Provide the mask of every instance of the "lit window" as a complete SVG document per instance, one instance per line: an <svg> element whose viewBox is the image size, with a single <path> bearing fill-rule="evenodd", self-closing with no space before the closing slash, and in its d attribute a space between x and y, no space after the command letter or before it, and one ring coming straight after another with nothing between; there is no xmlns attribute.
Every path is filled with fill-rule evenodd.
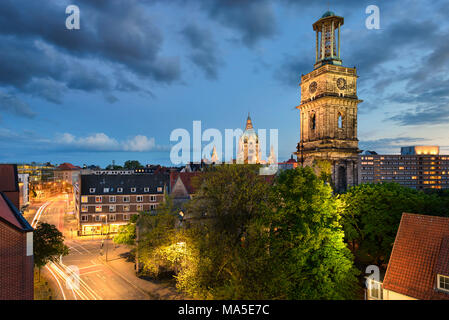
<svg viewBox="0 0 449 320"><path fill-rule="evenodd" d="M130 211L130 206L128 205L124 205L123 207L123 211L127 212Z"/></svg>
<svg viewBox="0 0 449 320"><path fill-rule="evenodd" d="M115 212L116 210L116 206L114 205L110 205L109 208L110 213L111 212Z"/></svg>
<svg viewBox="0 0 449 320"><path fill-rule="evenodd" d="M161 187L157 187L157 192L162 192L163 188Z"/></svg>
<svg viewBox="0 0 449 320"><path fill-rule="evenodd" d="M96 204L97 203L101 203L102 201L102 197L100 196L96 196L95 199Z"/></svg>
<svg viewBox="0 0 449 320"><path fill-rule="evenodd" d="M138 204L137 207L137 211L143 211L143 204Z"/></svg>
<svg viewBox="0 0 449 320"><path fill-rule="evenodd" d="M123 220L129 220L129 215L128 214L124 214L123 216Z"/></svg>
<svg viewBox="0 0 449 320"><path fill-rule="evenodd" d="M110 222L111 221L115 221L116 219L116 215L114 214L110 214L109 217Z"/></svg>
<svg viewBox="0 0 449 320"><path fill-rule="evenodd" d="M81 202L84 203L88 203L88 196L82 196L81 198Z"/></svg>
<svg viewBox="0 0 449 320"><path fill-rule="evenodd" d="M95 212L102 212L102 206L100 205L95 207Z"/></svg>
<svg viewBox="0 0 449 320"><path fill-rule="evenodd" d="M368 295L370 299L377 300L382 300L382 283L372 279L368 279Z"/></svg>
<svg viewBox="0 0 449 320"><path fill-rule="evenodd" d="M107 193L109 192L109 188L104 188L104 191L102 192Z"/></svg>
<svg viewBox="0 0 449 320"><path fill-rule="evenodd" d="M438 275L438 289L449 292L449 278L448 276Z"/></svg>
<svg viewBox="0 0 449 320"><path fill-rule="evenodd" d="M88 206L83 205L82 207L81 205L81 211L84 212L88 212Z"/></svg>

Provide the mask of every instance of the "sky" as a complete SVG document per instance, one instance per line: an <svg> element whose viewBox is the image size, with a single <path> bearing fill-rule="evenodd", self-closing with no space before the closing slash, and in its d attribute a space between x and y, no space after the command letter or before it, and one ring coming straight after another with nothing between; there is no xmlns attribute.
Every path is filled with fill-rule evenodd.
<svg viewBox="0 0 449 320"><path fill-rule="evenodd" d="M363 150L374 150L380 153L400 153L400 146L440 144L442 153L449 153L449 2L436 0L431 2L407 0L376 1L350 0L343 1L269 0L97 0L43 1L1 0L0 8L0 162L13 163L41 162L106 165L131 159L146 164L171 165L170 151L175 142L169 140L174 129L182 128L192 133L194 121L201 121L202 130L213 128L220 130L243 128L249 112L255 129L278 129L278 160L289 159L299 140L299 111L295 108L300 101L299 77L313 70L315 55L315 34L311 26L329 9L345 19L341 32L341 55L344 66L356 67L358 75L358 97L364 101L359 105L358 122L359 147ZM80 30L66 29L66 7L72 4L80 8ZM369 4L380 8L380 29L368 29L365 24Z"/></svg>

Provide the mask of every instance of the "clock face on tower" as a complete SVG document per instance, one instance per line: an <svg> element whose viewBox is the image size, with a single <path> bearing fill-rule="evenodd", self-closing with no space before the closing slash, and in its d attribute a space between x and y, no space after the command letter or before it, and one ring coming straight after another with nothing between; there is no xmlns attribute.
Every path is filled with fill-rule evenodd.
<svg viewBox="0 0 449 320"><path fill-rule="evenodd" d="M347 84L345 79L343 78L338 78L337 81L337 85L338 89L343 90L347 88Z"/></svg>
<svg viewBox="0 0 449 320"><path fill-rule="evenodd" d="M314 82L310 83L309 88L310 93L314 93L317 89L317 82L313 81Z"/></svg>

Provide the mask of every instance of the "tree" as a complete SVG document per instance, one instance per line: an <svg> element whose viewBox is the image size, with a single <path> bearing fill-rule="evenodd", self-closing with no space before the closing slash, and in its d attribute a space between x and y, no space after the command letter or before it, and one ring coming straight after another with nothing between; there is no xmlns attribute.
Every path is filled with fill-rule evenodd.
<svg viewBox="0 0 449 320"><path fill-rule="evenodd" d="M403 212L444 216L448 216L449 198L433 193L428 194L393 183L384 183L382 184L362 184L352 188L341 197L345 204L343 219L343 224L347 241L355 255L358 263L362 265L374 264L380 266L385 265L388 261Z"/></svg>
<svg viewBox="0 0 449 320"><path fill-rule="evenodd" d="M132 170L136 169L143 168L139 161L135 160L128 160L126 161L125 162L123 168L128 170Z"/></svg>
<svg viewBox="0 0 449 320"><path fill-rule="evenodd" d="M278 204L275 214L269 218L271 232L270 251L278 266L276 282L287 299L350 299L356 297L358 287L357 280L358 271L354 268L352 255L344 242L344 233L340 224L341 202L338 196L333 196L331 187L315 175L310 167L283 171L275 183L273 200Z"/></svg>
<svg viewBox="0 0 449 320"><path fill-rule="evenodd" d="M60 256L64 256L69 253L69 249L64 243L64 237L62 233L53 225L46 223L40 222L37 227L34 231L33 237L34 259L34 264L38 267L39 271L39 279L40 277L40 271L42 267L46 265L50 261L56 261Z"/></svg>

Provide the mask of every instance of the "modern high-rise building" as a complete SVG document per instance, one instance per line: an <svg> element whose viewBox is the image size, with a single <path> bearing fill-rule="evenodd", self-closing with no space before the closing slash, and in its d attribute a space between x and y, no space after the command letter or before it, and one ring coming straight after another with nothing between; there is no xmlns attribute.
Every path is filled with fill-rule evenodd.
<svg viewBox="0 0 449 320"><path fill-rule="evenodd" d="M344 191L349 187L358 184L358 156L360 152L358 148L357 129L357 114L358 104L363 101L358 99L357 92L357 77L356 68L343 67L340 52L340 29L344 22L344 18L336 15L332 12L328 11L317 21L313 25L313 29L316 33L316 57L314 70L307 74L301 76L301 102L297 107L300 111L300 141L297 146L297 157L299 165L319 168L319 163L324 161L330 163L332 178L337 191Z"/></svg>
<svg viewBox="0 0 449 320"><path fill-rule="evenodd" d="M423 189L449 189L449 155L439 155L439 146L414 146L410 147L402 147L400 155L378 155L374 154L366 155L360 155L360 178L359 183L372 183L395 182L407 187L420 190Z"/></svg>

